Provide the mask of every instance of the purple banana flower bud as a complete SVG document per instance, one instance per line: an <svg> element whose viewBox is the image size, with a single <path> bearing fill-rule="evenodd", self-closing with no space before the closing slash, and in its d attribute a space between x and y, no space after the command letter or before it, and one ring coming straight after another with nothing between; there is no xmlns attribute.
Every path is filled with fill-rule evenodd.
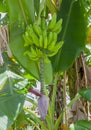
<svg viewBox="0 0 91 130"><path fill-rule="evenodd" d="M44 95L42 94L40 98L38 100L38 107L41 118L41 120L43 120L44 122L48 109L48 98Z"/></svg>

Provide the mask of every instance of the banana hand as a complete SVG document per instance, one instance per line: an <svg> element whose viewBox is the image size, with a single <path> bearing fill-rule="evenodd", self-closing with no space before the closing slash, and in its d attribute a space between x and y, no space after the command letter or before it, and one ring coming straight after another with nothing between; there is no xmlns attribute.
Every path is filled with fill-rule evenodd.
<svg viewBox="0 0 91 130"><path fill-rule="evenodd" d="M33 44L39 47L39 39L36 33L35 33L32 25L31 25L27 27L27 32L29 36L33 42Z"/></svg>
<svg viewBox="0 0 91 130"><path fill-rule="evenodd" d="M62 28L62 19L60 19L55 25L53 29L52 30L52 31L57 33L57 34L61 32Z"/></svg>
<svg viewBox="0 0 91 130"><path fill-rule="evenodd" d="M55 41L51 41L53 42L48 46L48 50L51 51L54 49L56 42Z"/></svg>
<svg viewBox="0 0 91 130"><path fill-rule="evenodd" d="M25 40L24 46L26 47L32 45L33 45L33 41L32 40L27 34L27 31L24 36L23 34L24 42Z"/></svg>
<svg viewBox="0 0 91 130"><path fill-rule="evenodd" d="M47 55L50 57L54 56L57 52L58 54L59 49L62 47L63 43L61 40L60 42L56 43L54 47L53 46L49 54Z"/></svg>

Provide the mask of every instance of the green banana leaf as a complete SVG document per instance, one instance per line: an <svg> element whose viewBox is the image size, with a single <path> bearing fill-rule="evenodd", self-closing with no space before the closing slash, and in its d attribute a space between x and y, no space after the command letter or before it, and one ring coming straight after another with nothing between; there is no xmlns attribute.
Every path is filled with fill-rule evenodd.
<svg viewBox="0 0 91 130"><path fill-rule="evenodd" d="M0 12L4 12L7 11L7 7L5 3L6 2L0 1L0 2Z"/></svg>
<svg viewBox="0 0 91 130"><path fill-rule="evenodd" d="M91 88L87 88L89 89L81 89L79 92L80 95L88 101L91 102Z"/></svg>
<svg viewBox="0 0 91 130"><path fill-rule="evenodd" d="M70 130L91 130L91 122L86 120L81 120L79 121L78 121L74 124L71 125L69 129Z"/></svg>
<svg viewBox="0 0 91 130"><path fill-rule="evenodd" d="M35 0L34 4L37 15L39 14L40 6L40 1L39 0Z"/></svg>
<svg viewBox="0 0 91 130"><path fill-rule="evenodd" d="M13 95L9 94L8 94L1 96L0 97L0 130L7 130L13 123L17 117L21 110L23 106L24 102L24 96L16 93L12 94Z"/></svg>
<svg viewBox="0 0 91 130"><path fill-rule="evenodd" d="M19 0L15 1L7 0L7 4L9 12L8 11L10 26L9 24L10 30L10 47L12 51L13 54L20 63L25 69L29 71L29 73L30 73L38 79L39 79L39 75L38 64L37 66L36 62L31 61L28 57L24 55L25 50L24 45L23 34L27 25L33 22L34 22L35 17L34 10L34 0Z"/></svg>
<svg viewBox="0 0 91 130"><path fill-rule="evenodd" d="M0 85L0 130L7 130L13 123L14 122L21 111L24 104L25 98L25 96L24 95L19 93L19 95L16 91L12 90L14 89L13 80L14 82L17 78L18 80L23 78L21 78L21 77L9 71L7 71L1 74L0 75L0 82L1 80Z"/></svg>
<svg viewBox="0 0 91 130"><path fill-rule="evenodd" d="M87 20L86 13L83 2L83 0L63 0L61 6L61 7L58 14L58 19L62 18L63 20L62 28L62 32L59 35L58 41L59 40L65 41L64 42L64 44L62 48L54 58L52 58L53 68L54 66L54 71L62 71L66 70L72 65L74 61L83 49L85 47L86 37Z"/></svg>

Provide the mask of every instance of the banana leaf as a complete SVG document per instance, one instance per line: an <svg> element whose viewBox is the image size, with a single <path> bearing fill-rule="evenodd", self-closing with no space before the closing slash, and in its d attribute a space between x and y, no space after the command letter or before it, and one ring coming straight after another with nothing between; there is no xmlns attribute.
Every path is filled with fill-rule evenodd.
<svg viewBox="0 0 91 130"><path fill-rule="evenodd" d="M18 80L23 78L9 71L7 71L1 74L0 75L0 82L1 80L0 85L0 130L7 130L14 122L21 111L24 104L25 99L25 95L19 93L19 94L15 91L14 90L14 86L13 81L17 79L18 79Z"/></svg>
<svg viewBox="0 0 91 130"><path fill-rule="evenodd" d="M86 88L88 89L81 89L79 92L80 95L88 101L91 102L91 88Z"/></svg>
<svg viewBox="0 0 91 130"><path fill-rule="evenodd" d="M30 73L35 77L38 79L39 79L39 72L37 63L32 61L26 56L24 54L25 50L24 45L23 35L26 27L28 24L33 23L35 18L34 9L34 1L32 0L19 0L15 1L7 0L8 12L9 17L9 21L10 37L10 47L13 54L22 66Z"/></svg>
<svg viewBox="0 0 91 130"><path fill-rule="evenodd" d="M84 120L81 120L77 121L75 124L71 124L70 128L68 129L71 130L90 130L91 129L91 125L90 121Z"/></svg>
<svg viewBox="0 0 91 130"><path fill-rule="evenodd" d="M65 0L65 1L63 0L58 14L58 19L62 18L63 19L62 30L62 31L59 35L58 40L60 40L64 41L63 47L62 48L55 57L52 58L52 60L54 71L62 71L66 70L72 65L74 61L80 53L84 49L86 41L86 37L87 31L86 32L87 26L87 20L86 11L84 5L83 0Z"/></svg>

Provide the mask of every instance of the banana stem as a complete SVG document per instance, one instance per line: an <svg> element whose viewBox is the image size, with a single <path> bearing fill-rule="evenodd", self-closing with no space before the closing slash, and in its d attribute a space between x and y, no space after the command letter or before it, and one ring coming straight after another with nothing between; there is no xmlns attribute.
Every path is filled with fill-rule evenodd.
<svg viewBox="0 0 91 130"><path fill-rule="evenodd" d="M64 83L63 90L64 102L64 109L65 107L64 112L64 124L67 124L67 117L66 110L67 112L66 108L67 104L66 103L66 70L64 73Z"/></svg>
<svg viewBox="0 0 91 130"><path fill-rule="evenodd" d="M44 76L44 57L41 57L40 62L40 75L41 89L41 93L44 94L45 92L44 93L45 88L43 87L45 87ZM46 26L46 18L45 20L46 14L46 6L45 4L44 9L41 14L41 28L44 30Z"/></svg>
<svg viewBox="0 0 91 130"><path fill-rule="evenodd" d="M41 58L40 61L40 76L41 88L41 93L44 94L44 58Z"/></svg>
<svg viewBox="0 0 91 130"><path fill-rule="evenodd" d="M41 14L41 26L43 30L45 29L46 25L46 7L45 5L44 9Z"/></svg>

